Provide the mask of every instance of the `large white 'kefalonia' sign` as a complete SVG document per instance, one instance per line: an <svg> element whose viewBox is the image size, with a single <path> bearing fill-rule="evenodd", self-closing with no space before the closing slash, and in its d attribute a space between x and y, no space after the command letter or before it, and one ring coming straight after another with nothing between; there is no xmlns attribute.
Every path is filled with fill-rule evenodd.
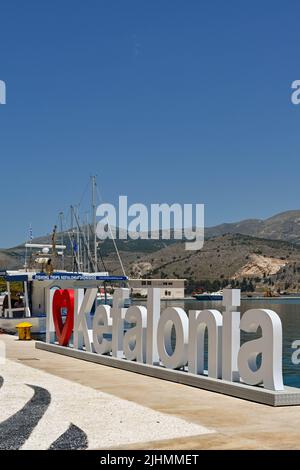
<svg viewBox="0 0 300 470"><path fill-rule="evenodd" d="M98 306L89 327L88 318L97 295L97 288L90 288L86 290L80 288L72 291L71 297L66 295L67 291L48 290L47 334L46 343L56 343L100 355L107 355L135 363L184 371L188 374L204 375L229 382L239 382L254 386L261 384L265 389L276 391L284 391L282 375L282 325L279 317L274 311L266 309L251 309L244 313L242 318L237 308L240 304L240 291L236 289L224 289L224 314L215 309L199 310L191 310L188 315L181 307L169 307L161 312L160 289L152 288L148 290L147 306L132 306L124 309L124 302L129 296L129 290L120 288L115 290L112 307L105 305ZM251 339L241 345L241 331L249 333L259 333L259 338ZM204 371L205 357L205 334L207 330L208 336L208 371ZM61 308L68 309L66 320L62 323ZM172 331L175 331L176 341L172 340ZM131 327L125 328L128 323Z"/></svg>

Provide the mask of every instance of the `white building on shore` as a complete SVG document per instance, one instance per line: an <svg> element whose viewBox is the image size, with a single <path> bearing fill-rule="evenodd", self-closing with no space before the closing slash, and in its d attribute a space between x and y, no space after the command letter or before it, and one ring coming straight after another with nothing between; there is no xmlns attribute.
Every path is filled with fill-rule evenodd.
<svg viewBox="0 0 300 470"><path fill-rule="evenodd" d="M147 297L147 288L151 287L161 288L161 299L165 300L172 299L184 299L185 295L185 279L129 279L129 284L133 296Z"/></svg>

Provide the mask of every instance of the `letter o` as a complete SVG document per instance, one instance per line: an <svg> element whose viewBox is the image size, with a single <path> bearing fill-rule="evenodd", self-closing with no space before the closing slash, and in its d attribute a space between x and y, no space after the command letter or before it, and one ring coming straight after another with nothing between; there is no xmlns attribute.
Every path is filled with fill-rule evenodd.
<svg viewBox="0 0 300 470"><path fill-rule="evenodd" d="M157 346L160 359L166 368L175 369L186 365L188 356L188 318L186 313L183 309L174 307L169 307L161 314L158 325L157 336ZM174 351L173 350L171 342L171 334L173 324L176 332L176 343Z"/></svg>

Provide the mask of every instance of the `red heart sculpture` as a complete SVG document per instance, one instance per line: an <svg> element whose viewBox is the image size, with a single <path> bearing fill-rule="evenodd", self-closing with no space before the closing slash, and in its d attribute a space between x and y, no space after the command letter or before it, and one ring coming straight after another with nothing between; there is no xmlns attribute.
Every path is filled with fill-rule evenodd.
<svg viewBox="0 0 300 470"><path fill-rule="evenodd" d="M67 290L56 290L53 297L53 318L56 334L60 346L67 346L71 337L74 325L74 291L69 289ZM66 309L67 311L65 322L63 324L62 315L62 308Z"/></svg>

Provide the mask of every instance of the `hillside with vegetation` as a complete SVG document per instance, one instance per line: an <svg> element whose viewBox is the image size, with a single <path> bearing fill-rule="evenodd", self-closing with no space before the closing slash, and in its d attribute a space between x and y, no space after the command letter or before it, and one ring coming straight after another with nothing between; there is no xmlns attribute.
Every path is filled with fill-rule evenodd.
<svg viewBox="0 0 300 470"><path fill-rule="evenodd" d="M142 253L130 254L123 253L122 257L127 273L131 277L160 278L186 278L189 293L195 289L216 290L227 286L240 287L244 291L252 292L257 289L264 290L270 289L278 291L291 291L300 292L300 246L276 240L268 240L237 234L228 234L213 238L206 241L202 250L198 251L185 251L185 243L178 243L149 254ZM120 272L118 262L114 255L110 254L104 258L106 264L110 271L115 273Z"/></svg>
<svg viewBox="0 0 300 470"><path fill-rule="evenodd" d="M199 251L186 251L184 242L173 240L117 240L117 244L126 273L129 277L170 278L185 278L187 282L187 291L191 292L196 289L217 290L226 286L239 287L244 291L264 290L296 292L300 292L300 211L289 211L264 220L253 219L233 224L224 224L217 227L207 229L205 233L206 239L203 249ZM99 254L100 264L99 269L108 271L113 274L122 274L121 267L111 239L99 243ZM23 245L10 249L0 250L0 270L21 268L24 264L25 252ZM71 240L68 234L64 232L63 239L67 246L66 268L70 270L72 266L71 245ZM51 243L51 235L33 240L39 243ZM62 237L58 233L58 242Z"/></svg>

